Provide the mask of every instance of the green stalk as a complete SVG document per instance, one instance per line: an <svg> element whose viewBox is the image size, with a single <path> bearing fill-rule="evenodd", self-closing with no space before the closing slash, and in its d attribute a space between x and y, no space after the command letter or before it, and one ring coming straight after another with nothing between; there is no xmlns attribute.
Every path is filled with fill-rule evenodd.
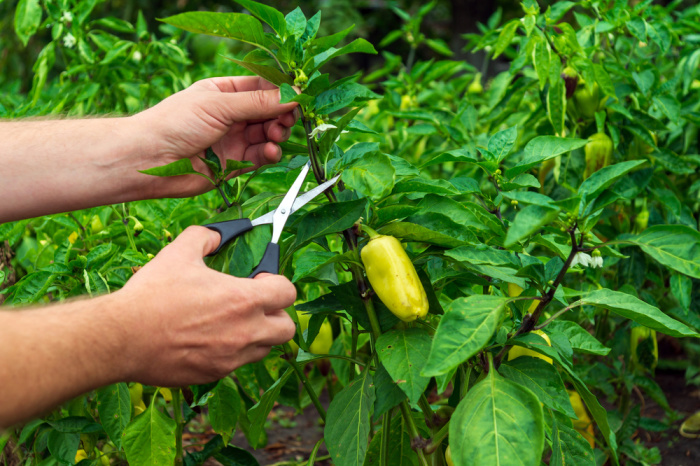
<svg viewBox="0 0 700 466"><path fill-rule="evenodd" d="M172 398L172 403L175 421L176 423L176 431L175 435L176 441L176 450L175 465L178 466L183 464L183 448L182 439L184 427L184 421L182 415L182 397L180 387L176 388L171 388Z"/></svg>
<svg viewBox="0 0 700 466"><path fill-rule="evenodd" d="M409 430L412 439L416 439L421 438L420 434L414 421L411 413L411 409L406 400L404 400L399 405L406 424ZM422 466L429 466L427 459L426 459L422 449L421 448L415 450L419 460L419 464Z"/></svg>
<svg viewBox="0 0 700 466"><path fill-rule="evenodd" d="M293 353L288 343L283 344L287 362L292 368L308 394L311 400L323 421L325 422L326 418L326 412L321 404L319 399L308 379L301 369L298 366L293 356Z"/></svg>
<svg viewBox="0 0 700 466"><path fill-rule="evenodd" d="M431 428L433 424L433 419L434 413L424 394L422 394L418 402L418 404L426 419L426 424Z"/></svg>
<svg viewBox="0 0 700 466"><path fill-rule="evenodd" d="M424 452L429 455L435 452L440 446L443 441L449 434L449 420L443 427L434 434L430 444L424 448Z"/></svg>
<svg viewBox="0 0 700 466"><path fill-rule="evenodd" d="M380 466L386 466L388 463L388 452L390 432L390 425L392 409L385 413L384 414L382 420L382 432L380 448Z"/></svg>

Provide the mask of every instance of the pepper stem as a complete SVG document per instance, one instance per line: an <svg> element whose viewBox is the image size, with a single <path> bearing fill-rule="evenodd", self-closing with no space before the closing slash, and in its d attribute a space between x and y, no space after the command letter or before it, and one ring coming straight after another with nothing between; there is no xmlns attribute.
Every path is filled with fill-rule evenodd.
<svg viewBox="0 0 700 466"><path fill-rule="evenodd" d="M362 224L361 228L370 238L371 239L381 236L378 232L371 228L366 225Z"/></svg>

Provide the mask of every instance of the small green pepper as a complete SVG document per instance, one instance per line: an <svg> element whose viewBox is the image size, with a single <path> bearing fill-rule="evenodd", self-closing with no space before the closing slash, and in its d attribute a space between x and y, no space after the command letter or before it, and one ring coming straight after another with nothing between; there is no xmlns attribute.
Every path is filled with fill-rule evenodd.
<svg viewBox="0 0 700 466"><path fill-rule="evenodd" d="M613 142L610 137L603 133L596 133L589 137L589 142L584 146L585 153L586 167L584 173L584 179L586 179L594 173L604 167L608 166L612 162L613 146Z"/></svg>
<svg viewBox="0 0 700 466"><path fill-rule="evenodd" d="M588 89L583 80L580 80L577 88L573 95L573 97L580 115L587 119L594 119L596 111L599 109L600 102L599 89L598 83L594 83L591 90Z"/></svg>

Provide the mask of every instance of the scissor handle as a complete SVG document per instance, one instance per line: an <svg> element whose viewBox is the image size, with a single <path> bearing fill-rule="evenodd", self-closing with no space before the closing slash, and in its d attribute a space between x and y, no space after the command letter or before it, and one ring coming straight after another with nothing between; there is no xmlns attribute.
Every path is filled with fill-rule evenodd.
<svg viewBox="0 0 700 466"><path fill-rule="evenodd" d="M261 273L279 274L280 245L276 243L270 242L266 248L265 252L258 266L253 271L248 278L253 278Z"/></svg>
<svg viewBox="0 0 700 466"><path fill-rule="evenodd" d="M221 235L221 240L219 246L211 253L206 256L212 256L218 253L220 249L230 241L241 234L250 230L253 228L251 220L247 218L232 220L203 225L211 230L215 231Z"/></svg>

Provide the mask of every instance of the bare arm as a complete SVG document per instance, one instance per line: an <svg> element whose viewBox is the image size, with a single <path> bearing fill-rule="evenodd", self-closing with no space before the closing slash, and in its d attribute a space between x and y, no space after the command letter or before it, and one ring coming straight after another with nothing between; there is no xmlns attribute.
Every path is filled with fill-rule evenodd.
<svg viewBox="0 0 700 466"><path fill-rule="evenodd" d="M209 269L201 259L218 245L219 235L203 227L190 227L132 278L122 290L95 299L75 301L39 309L18 311L0 311L0 383L6 403L0 403L0 429L35 417L65 401L95 388L120 381L136 381L151 385L174 386L203 383L219 379L241 365L263 358L273 345L289 341L295 333L294 324L283 309L295 302L295 287L284 276L261 274L254 280L232 277Z"/></svg>
<svg viewBox="0 0 700 466"><path fill-rule="evenodd" d="M132 117L73 120L0 122L0 207L0 223L47 214L141 199L190 196L213 188L206 180L194 175L163 179L141 174L138 170L164 165L182 158L190 158L197 170L207 172L206 166L197 158L207 147L212 146L221 159L250 160L257 166L279 160L281 152L276 143L287 139L296 120L292 112L296 104L279 104L279 92L276 87L257 77L212 78L198 82L187 89L170 97L154 107Z"/></svg>

